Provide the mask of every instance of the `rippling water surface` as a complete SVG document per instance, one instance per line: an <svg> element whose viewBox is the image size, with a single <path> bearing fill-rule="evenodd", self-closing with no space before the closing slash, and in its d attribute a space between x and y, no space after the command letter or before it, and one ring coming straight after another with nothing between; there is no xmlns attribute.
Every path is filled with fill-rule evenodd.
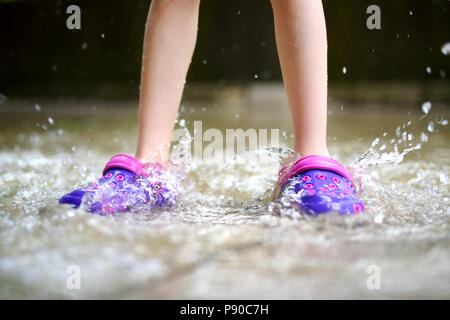
<svg viewBox="0 0 450 320"><path fill-rule="evenodd" d="M449 136L447 127L448 107L433 102L430 110L423 100L412 106L329 104L329 145L332 155L353 169L368 212L350 217L342 217L331 213L314 218L302 215L281 203L270 203L270 196L281 162L292 153L292 130L285 100L272 101L238 98L224 101L188 101L182 106L177 127L183 126L193 134L194 120L201 120L204 128L216 128L224 132L228 128L280 128L281 150L259 148L259 153L270 154L273 160L260 165L250 159L254 151L220 164L206 164L196 160L182 160L186 176L182 185L180 203L172 209L104 216L94 215L59 205L56 200L69 190L96 182L105 163L114 153L134 153L137 133L137 102L15 100L6 98L0 107L0 298L7 298L326 298L450 298L450 215L448 193L448 175L450 163ZM77 265L81 273L81 290L67 289L68 266ZM374 265L380 270L381 288L372 290L367 288L368 267Z"/></svg>

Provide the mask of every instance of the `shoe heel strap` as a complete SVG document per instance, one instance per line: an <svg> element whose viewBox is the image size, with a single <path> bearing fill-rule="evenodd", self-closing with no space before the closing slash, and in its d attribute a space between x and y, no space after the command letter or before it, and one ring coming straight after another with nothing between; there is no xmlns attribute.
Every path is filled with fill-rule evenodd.
<svg viewBox="0 0 450 320"><path fill-rule="evenodd" d="M125 169L132 172L136 174L142 174L143 172L144 165L138 160L131 156L124 154L117 154L110 159L106 165L103 171L103 175L108 171L113 168L118 168Z"/></svg>
<svg viewBox="0 0 450 320"><path fill-rule="evenodd" d="M286 166L281 169L279 175L279 184L282 185L290 178L304 171L315 169L319 169L331 171L339 174L351 181L352 177L345 167L334 159L328 157L317 155L312 155L301 158L291 165Z"/></svg>

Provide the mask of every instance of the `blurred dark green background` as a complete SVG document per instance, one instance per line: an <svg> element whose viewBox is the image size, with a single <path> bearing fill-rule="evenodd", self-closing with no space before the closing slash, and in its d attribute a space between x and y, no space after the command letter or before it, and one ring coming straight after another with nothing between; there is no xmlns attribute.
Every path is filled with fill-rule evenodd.
<svg viewBox="0 0 450 320"><path fill-rule="evenodd" d="M5 95L90 96L138 97L142 43L147 13L150 1L138 0L130 1L104 0L65 1L60 0L0 1L0 93ZM446 0L324 0L329 46L329 83L347 82L405 81L422 83L439 80L447 84L450 73L450 57L442 54L441 47L450 40L450 1ZM198 41L187 83L210 82L220 85L270 81L281 81L281 76L274 37L273 16L269 0L202 0L200 16ZM82 30L71 31L66 28L66 7L71 4L80 5L82 12ZM368 30L366 26L366 7L375 3L381 7L381 30ZM344 66L348 69L346 75L341 71ZM432 70L427 74L426 67Z"/></svg>

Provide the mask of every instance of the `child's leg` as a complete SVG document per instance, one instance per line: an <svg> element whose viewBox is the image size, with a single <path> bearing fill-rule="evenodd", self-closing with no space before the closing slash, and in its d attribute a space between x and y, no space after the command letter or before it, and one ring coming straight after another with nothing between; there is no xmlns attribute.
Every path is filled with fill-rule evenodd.
<svg viewBox="0 0 450 320"><path fill-rule="evenodd" d="M326 28L321 0L271 0L274 13L277 44L283 76L294 124L295 136L295 150L302 156L296 162L285 167L280 171L279 182L274 192L277 197L288 197L290 203L296 203L302 211L314 215L331 211L347 214L358 213L364 210L364 205L358 197L351 176L345 167L336 161L328 157L326 141L327 95L327 51Z"/></svg>
<svg viewBox="0 0 450 320"><path fill-rule="evenodd" d="M77 189L63 196L58 202L68 204L77 209L85 198L88 211L103 214L108 213L129 211L131 207L146 204L160 207L173 204L177 198L177 185L171 179L167 182L166 171L157 163L153 163L152 167L156 169L151 180L146 180L147 188L142 188L142 181L137 190L132 186L138 176L144 173L144 163L151 162L163 163L167 161L169 152L172 133L185 82L187 72L195 46L196 38L199 6L200 0L152 0L146 28L143 52L139 114L139 134L136 158L124 154L115 155L106 165L103 171L103 177L96 183L86 188Z"/></svg>
<svg viewBox="0 0 450 320"><path fill-rule="evenodd" d="M271 0L274 14L276 38L282 73L293 120L295 135L295 149L302 157L313 154L328 156L326 141L327 99L327 44L325 20L321 0Z"/></svg>
<svg viewBox="0 0 450 320"><path fill-rule="evenodd" d="M154 161L164 163L168 158L172 133L185 82L186 76L195 46L197 31L198 15L200 0L152 0L147 22L144 42L140 94L139 119L139 134L136 158L144 163Z"/></svg>

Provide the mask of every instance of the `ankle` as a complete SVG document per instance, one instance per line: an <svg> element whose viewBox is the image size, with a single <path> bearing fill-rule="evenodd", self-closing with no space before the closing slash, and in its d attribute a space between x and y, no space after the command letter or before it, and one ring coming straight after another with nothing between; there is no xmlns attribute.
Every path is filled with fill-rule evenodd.
<svg viewBox="0 0 450 320"><path fill-rule="evenodd" d="M145 164L145 163L149 163L156 162L161 164L165 164L168 160L168 155L164 154L160 152L143 153L139 153L137 152L135 156L136 159Z"/></svg>
<svg viewBox="0 0 450 320"><path fill-rule="evenodd" d="M307 156L314 155L319 155L323 156L330 157L330 156L327 146L320 148L300 148L296 147L295 150L302 158Z"/></svg>

